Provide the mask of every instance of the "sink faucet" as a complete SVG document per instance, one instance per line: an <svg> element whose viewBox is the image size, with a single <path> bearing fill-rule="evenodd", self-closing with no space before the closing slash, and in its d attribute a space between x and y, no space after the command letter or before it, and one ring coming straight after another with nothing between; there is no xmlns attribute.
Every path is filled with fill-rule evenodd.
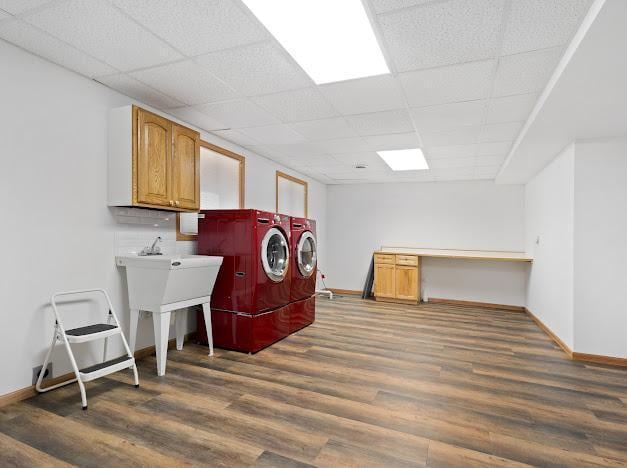
<svg viewBox="0 0 627 468"><path fill-rule="evenodd" d="M162 241L162 238L159 236L157 236L154 241L150 247L144 247L140 253L138 255L143 256L162 255L160 248L156 245L157 243Z"/></svg>

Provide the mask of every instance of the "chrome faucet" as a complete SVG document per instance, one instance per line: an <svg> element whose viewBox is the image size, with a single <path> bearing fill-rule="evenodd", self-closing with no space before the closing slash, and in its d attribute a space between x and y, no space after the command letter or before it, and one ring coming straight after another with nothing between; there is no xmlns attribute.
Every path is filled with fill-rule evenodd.
<svg viewBox="0 0 627 468"><path fill-rule="evenodd" d="M160 247L159 247L155 244L162 241L162 238L159 236L157 236L154 241L150 247L144 247L140 253L138 255L143 256L162 255Z"/></svg>

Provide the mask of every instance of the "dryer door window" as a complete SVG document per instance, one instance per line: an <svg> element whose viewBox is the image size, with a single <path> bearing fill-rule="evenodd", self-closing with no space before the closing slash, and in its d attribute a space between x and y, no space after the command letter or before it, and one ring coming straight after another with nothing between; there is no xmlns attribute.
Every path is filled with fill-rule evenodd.
<svg viewBox="0 0 627 468"><path fill-rule="evenodd" d="M300 274L305 277L310 277L314 272L317 262L317 250L316 241L312 233L306 230L300 237L297 247L297 263Z"/></svg>
<svg viewBox="0 0 627 468"><path fill-rule="evenodd" d="M285 277L288 270L289 254L288 243L283 233L278 228L271 228L262 239L261 258L264 270L267 276L274 282L281 282Z"/></svg>

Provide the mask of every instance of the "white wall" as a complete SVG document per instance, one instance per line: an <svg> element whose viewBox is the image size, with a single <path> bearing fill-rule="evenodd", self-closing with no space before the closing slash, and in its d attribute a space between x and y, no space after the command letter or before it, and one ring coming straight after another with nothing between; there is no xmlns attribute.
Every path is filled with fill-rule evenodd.
<svg viewBox="0 0 627 468"><path fill-rule="evenodd" d="M53 322L48 300L53 291L104 286L109 291L124 325L129 326L124 275L114 264L114 256L121 251L143 245L156 235L165 236L165 252L177 249L172 219L160 219L160 227L120 223L116 211L107 207L107 118L109 109L131 103L131 99L8 44L0 40L1 71L0 76L0 129L0 205L3 217L2 242L3 271L0 278L1 313L0 344L1 366L0 395L31 385L31 368L41 363L51 338ZM213 136L203 135L209 141L247 156L247 207L274 210L275 170L290 171L263 158ZM326 186L295 173L310 183L310 214L319 221L321 265L324 261ZM147 346L153 343L150 321L142 321L137 347ZM62 349L54 355L55 376L70 370ZM78 364L92 364L99 358L100 351L91 347L83 350L86 357ZM93 320L94 304L86 304ZM79 324L69 318L66 326Z"/></svg>
<svg viewBox="0 0 627 468"><path fill-rule="evenodd" d="M578 352L627 358L627 308L625 298L627 287L627 137L609 140L577 143L575 161L575 242L575 269L574 284L575 330L574 349Z"/></svg>
<svg viewBox="0 0 627 468"><path fill-rule="evenodd" d="M328 247L326 266L329 286L343 289L362 290L372 252L383 245L413 247L520 251L524 250L524 191L521 185L497 185L488 181L468 181L461 182L334 185L328 187L328 226L327 235L332 241ZM428 259L423 264L423 286L427 296L524 306L525 302L525 287L528 265L519 263Z"/></svg>
<svg viewBox="0 0 627 468"><path fill-rule="evenodd" d="M534 314L566 343L572 349L574 341L573 277L574 273L574 173L575 150L574 145L570 145L541 172L525 186L526 251L532 255L534 260L530 270L527 294L527 307ZM539 244L535 243L539 236Z"/></svg>

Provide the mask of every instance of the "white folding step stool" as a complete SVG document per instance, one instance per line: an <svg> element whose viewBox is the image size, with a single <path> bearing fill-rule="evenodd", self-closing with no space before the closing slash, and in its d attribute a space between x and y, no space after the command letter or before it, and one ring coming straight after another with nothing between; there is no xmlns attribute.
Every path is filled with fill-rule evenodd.
<svg viewBox="0 0 627 468"><path fill-rule="evenodd" d="M52 296L51 302L55 317L55 328L50 348L46 356L36 384L36 390L43 393L77 381L80 391L83 411L87 409L86 393L84 383L118 371L129 368L133 370L135 388L139 387L138 373L134 358L122 331L110 299L105 290L101 289L88 289L56 293ZM106 318L106 323L90 325L69 330L65 330L59 314L56 302L58 297L63 296L83 295L87 293L101 293L105 298L109 308ZM74 372L75 378L45 388L41 387L45 369L48 364L57 341L64 343ZM70 343L82 343L104 338L103 362L83 369L79 370L71 348ZM126 355L107 361L107 346L108 338L114 335L120 335L123 344L126 351Z"/></svg>

